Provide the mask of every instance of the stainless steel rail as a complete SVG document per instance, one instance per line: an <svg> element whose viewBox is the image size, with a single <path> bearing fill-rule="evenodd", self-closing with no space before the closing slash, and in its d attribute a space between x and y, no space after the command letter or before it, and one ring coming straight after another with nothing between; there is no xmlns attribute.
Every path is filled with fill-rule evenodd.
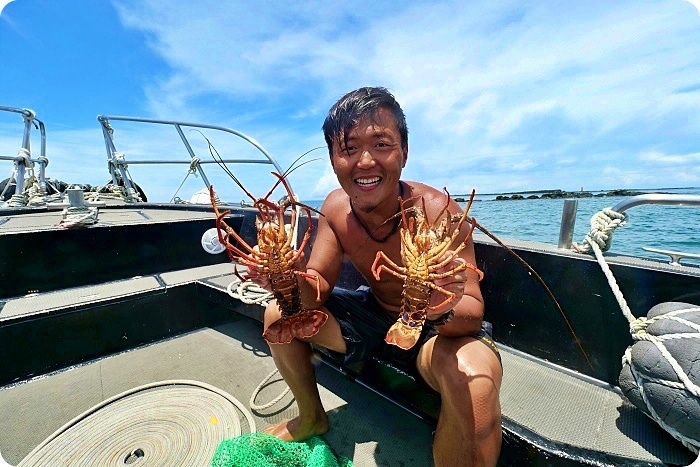
<svg viewBox="0 0 700 467"><path fill-rule="evenodd" d="M640 205L649 204L674 205L677 206L700 206L700 195L668 194L663 194L653 193L651 194L637 195L624 200L617 204L612 209L617 212L622 213L629 209Z"/></svg>
<svg viewBox="0 0 700 467"><path fill-rule="evenodd" d="M203 170L202 165L216 163L214 160L207 161L198 158L184 132L183 128L209 129L229 133L246 141L255 147L264 157L260 159L222 159L224 163L245 164L272 164L278 173L283 173L282 169L272 156L254 139L238 131L226 127L188 122L119 116L100 116L96 118L101 124L108 157L109 170L112 177L112 181L116 186L121 179L128 190L135 190L135 184L126 170L127 164L186 164L200 174L207 190L211 185ZM178 133L191 159L189 161L183 160L126 160L123 154L117 151L114 143L113 136L114 131L109 121L120 121L166 125L173 126Z"/></svg>
<svg viewBox="0 0 700 467"><path fill-rule="evenodd" d="M30 109L0 106L0 111L19 113L22 117L24 121L24 128L21 146L17 155L13 156L4 156L0 155L0 160L9 160L14 162L14 166L13 173L11 177L15 179L15 194L23 193L25 188L25 173L27 169L33 169L34 164L38 164L39 168L38 178L40 186L44 191L46 190L45 171L48 161L46 154L46 133L44 123L36 118L36 112ZM40 156L37 158L31 158L31 136L32 126L35 126L40 132L41 137ZM4 195L5 191L10 184L9 182L0 195Z"/></svg>
<svg viewBox="0 0 700 467"><path fill-rule="evenodd" d="M611 209L616 212L623 213L631 208L643 205L666 205L679 206L700 207L700 195L651 193L629 197L620 202ZM560 227L559 244L559 248L566 249L570 249L572 245L572 240L576 214L577 200L565 200L562 216L562 222ZM677 264L682 256L693 257L695 255L688 253L672 252L671 259L671 264ZM670 254L664 251L663 254ZM653 251L659 253L662 251Z"/></svg>

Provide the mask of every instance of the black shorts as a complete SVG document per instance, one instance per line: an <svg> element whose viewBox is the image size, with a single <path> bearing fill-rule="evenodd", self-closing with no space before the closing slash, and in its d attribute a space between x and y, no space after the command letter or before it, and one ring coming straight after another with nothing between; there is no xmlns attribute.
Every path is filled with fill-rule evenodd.
<svg viewBox="0 0 700 467"><path fill-rule="evenodd" d="M369 287L361 286L355 291L339 288L335 288L324 305L339 323L342 335L346 345L346 353L344 354L328 350L329 354L340 364L349 364L365 360L374 357L386 362L411 375L418 376L416 364L418 354L423 344L438 333L433 325L426 322L416 345L407 350L385 343L384 339L390 327L395 323L397 318L382 308L375 298ZM481 330L475 337L483 342L495 352L500 362L500 355L491 337L492 333L492 325L484 320Z"/></svg>

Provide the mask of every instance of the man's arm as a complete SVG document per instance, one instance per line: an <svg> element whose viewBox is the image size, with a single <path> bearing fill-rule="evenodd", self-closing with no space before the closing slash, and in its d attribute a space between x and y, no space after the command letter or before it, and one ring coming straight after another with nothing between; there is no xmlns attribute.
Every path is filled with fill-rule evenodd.
<svg viewBox="0 0 700 467"><path fill-rule="evenodd" d="M435 285L439 286L455 294L454 300L428 313L428 320L439 320L449 309L454 309L454 317L445 324L437 325L436 329L441 334L448 336L455 336L474 335L480 331L484 313L484 305L479 283L479 274L468 267L466 270L435 281ZM472 226L466 221L461 226L459 234L451 246L451 251L455 250L461 243L466 241L466 245L453 260L440 270L435 272L442 273L452 270L463 261L476 267L476 261L472 237L467 238ZM426 207L429 212L429 219L434 219L444 205L445 199L445 194L440 192L440 196L433 196L431 200L426 200ZM439 305L448 297L437 291L433 291L431 298L431 306ZM449 210L453 215L463 213L457 203L451 200Z"/></svg>
<svg viewBox="0 0 700 467"><path fill-rule="evenodd" d="M338 239L331 226L334 220L339 214L336 198L333 191L324 202L321 211L325 216L319 216L316 237L312 247L308 263L299 265L300 269L319 278L320 302L316 300L317 293L315 280L299 277L300 292L304 308L311 309L316 308L323 304L332 291L342 267L343 251Z"/></svg>

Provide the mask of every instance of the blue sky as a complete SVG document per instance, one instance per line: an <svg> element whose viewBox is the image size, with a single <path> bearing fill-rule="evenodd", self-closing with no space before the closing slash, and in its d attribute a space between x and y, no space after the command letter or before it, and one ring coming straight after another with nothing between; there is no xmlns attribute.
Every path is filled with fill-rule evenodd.
<svg viewBox="0 0 700 467"><path fill-rule="evenodd" d="M205 123L233 128L254 138L285 167L306 150L325 145L320 128L328 108L345 92L367 84L385 86L393 92L406 111L409 127L409 162L402 177L449 189L454 194L546 189L585 190L700 186L700 12L687 0L609 1L388 1L366 2L329 0L297 2L277 1L41 0L0 1L0 105L33 109L46 125L50 177L74 183L102 184L107 181L106 154L96 115L122 115ZM117 148L129 158L187 157L174 132L162 143L162 128L114 124ZM316 159L289 176L295 190L302 199L320 199L336 184L325 149L311 153ZM186 166L160 166L157 172L133 165L130 171L152 200L168 200L186 176ZM17 114L0 113L0 155L16 155L23 123ZM274 183L268 169L242 170L245 185L259 197ZM207 174L226 200L242 199L231 183L207 168ZM246 151L227 139L210 136L224 157ZM203 185L190 175L178 195L185 199ZM11 174L10 162L0 161L0 178ZM205 158L204 144L195 149ZM40 140L32 139L36 155Z"/></svg>

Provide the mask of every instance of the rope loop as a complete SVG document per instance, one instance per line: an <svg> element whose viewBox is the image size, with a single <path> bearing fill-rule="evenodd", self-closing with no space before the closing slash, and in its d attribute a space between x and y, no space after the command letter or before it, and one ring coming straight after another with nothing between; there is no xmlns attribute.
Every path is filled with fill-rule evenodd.
<svg viewBox="0 0 700 467"><path fill-rule="evenodd" d="M114 162L115 160L115 165L121 166L125 168L125 169L128 168L128 164L126 163L126 159L124 154L120 152L115 152L113 156Z"/></svg>
<svg viewBox="0 0 700 467"><path fill-rule="evenodd" d="M201 161L201 159L197 157L193 157L190 163L189 169L189 173L194 175L197 176L197 169Z"/></svg>
<svg viewBox="0 0 700 467"><path fill-rule="evenodd" d="M626 214L617 212L610 208L605 208L592 217L590 222L591 228L583 241L583 245L579 245L575 243L572 245L575 251L582 253L592 253L591 244L594 243L604 252L610 249L612 242L612 237L615 230L626 222L627 218Z"/></svg>
<svg viewBox="0 0 700 467"><path fill-rule="evenodd" d="M14 160L15 164L19 164L21 163L25 165L25 167L29 167L32 165L31 156L31 155L28 149L24 148L19 148L17 155Z"/></svg>
<svg viewBox="0 0 700 467"><path fill-rule="evenodd" d="M257 304L264 307L268 305L273 295L272 293L263 288L251 281L247 281L243 282L239 280L233 280L227 287L227 292L231 297L239 300L247 304ZM233 289L235 285L236 289L234 291Z"/></svg>

